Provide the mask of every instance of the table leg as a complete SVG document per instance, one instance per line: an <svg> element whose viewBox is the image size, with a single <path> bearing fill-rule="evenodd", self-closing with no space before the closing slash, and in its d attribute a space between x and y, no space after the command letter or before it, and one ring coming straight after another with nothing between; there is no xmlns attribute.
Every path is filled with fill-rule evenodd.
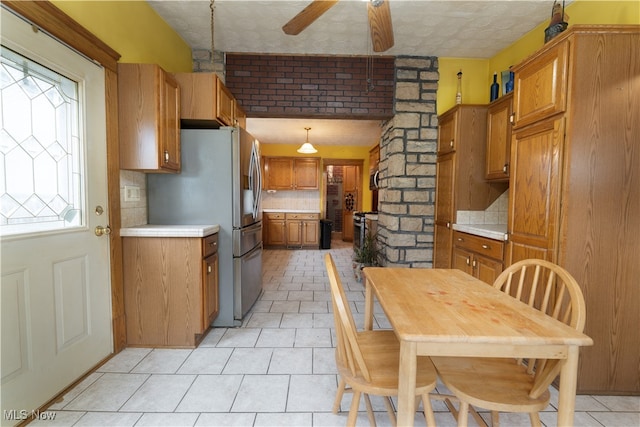
<svg viewBox="0 0 640 427"><path fill-rule="evenodd" d="M566 361L560 372L558 415L557 426L572 426L574 417L576 391L579 347L577 346L568 346L568 356Z"/></svg>
<svg viewBox="0 0 640 427"><path fill-rule="evenodd" d="M365 311L364 326L364 330L372 330L373 324L373 307L374 309L373 292L372 287L369 281L365 277Z"/></svg>
<svg viewBox="0 0 640 427"><path fill-rule="evenodd" d="M400 347L399 376L398 393L398 405L397 426L413 426L415 415L415 395L417 364L417 346L415 342L400 341Z"/></svg>

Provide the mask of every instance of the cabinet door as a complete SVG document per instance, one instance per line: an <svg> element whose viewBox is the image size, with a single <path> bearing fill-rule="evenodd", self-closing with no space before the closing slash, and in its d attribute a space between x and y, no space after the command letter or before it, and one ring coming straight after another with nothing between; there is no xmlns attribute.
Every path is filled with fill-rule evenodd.
<svg viewBox="0 0 640 427"><path fill-rule="evenodd" d="M454 110L446 115L441 117L438 128L438 155L455 151L456 147L458 112L458 110Z"/></svg>
<svg viewBox="0 0 640 427"><path fill-rule="evenodd" d="M217 99L217 109L216 107L217 118L219 122L228 126L233 126L234 124L235 104L233 95L223 83L220 79L217 79L216 85L217 89L216 91Z"/></svg>
<svg viewBox="0 0 640 427"><path fill-rule="evenodd" d="M520 260L520 256L530 253L543 254L543 258L554 262L554 250L557 245L557 227L559 219L560 192L561 178L560 174L564 137L564 119L544 121L514 133L512 144L512 164L509 194L509 203L508 226L510 243L508 260L510 264ZM528 248L539 248L533 252Z"/></svg>
<svg viewBox="0 0 640 427"><path fill-rule="evenodd" d="M168 73L162 71L160 83L161 87L160 108L161 112L160 121L160 156L161 154L160 164L163 169L168 169L172 171L180 171L180 91L176 80Z"/></svg>
<svg viewBox="0 0 640 427"><path fill-rule="evenodd" d="M452 235L453 235L450 223L444 224L436 222L434 226L434 244L433 267L436 268L451 268L452 264Z"/></svg>
<svg viewBox="0 0 640 427"><path fill-rule="evenodd" d="M304 221L302 224L303 230L302 239L302 244L305 246L317 246L319 243L319 223L316 219L312 221Z"/></svg>
<svg viewBox="0 0 640 427"><path fill-rule="evenodd" d="M473 257L473 253L457 247L454 247L453 251L452 260L452 268L460 270L472 275L474 274L472 266Z"/></svg>
<svg viewBox="0 0 640 427"><path fill-rule="evenodd" d="M302 222L298 220L286 220L286 242L287 246L302 246Z"/></svg>
<svg viewBox="0 0 640 427"><path fill-rule="evenodd" d="M512 92L491 104L488 110L487 127L486 173L486 179L499 181L504 180L508 180L509 172L511 133L511 127L510 118L512 110L512 101L513 97Z"/></svg>
<svg viewBox="0 0 640 427"><path fill-rule="evenodd" d="M503 269L503 263L499 261L489 258L484 257L476 254L472 262L472 266L474 269L474 275L479 279L492 286L496 279Z"/></svg>
<svg viewBox="0 0 640 427"><path fill-rule="evenodd" d="M436 175L437 179L436 186L436 213L435 217L436 221L453 223L455 219L454 210L455 162L455 153L449 153L449 154L438 157L436 165Z"/></svg>
<svg viewBox="0 0 640 427"><path fill-rule="evenodd" d="M293 158L284 158L265 158L265 172L266 170L265 179L265 189L280 190L293 190L293 169L294 165Z"/></svg>
<svg viewBox="0 0 640 427"><path fill-rule="evenodd" d="M285 220L268 220L267 225L267 244L275 246L284 245L286 244L286 239Z"/></svg>
<svg viewBox="0 0 640 427"><path fill-rule="evenodd" d="M203 321L204 319L203 330L208 329L218 315L219 311L219 260L217 252L204 259L203 264Z"/></svg>
<svg viewBox="0 0 640 427"><path fill-rule="evenodd" d="M515 69L514 98L515 127L520 128L556 114L565 110L566 106L567 79L569 44L565 41L549 49L539 56L534 58L525 64Z"/></svg>
<svg viewBox="0 0 640 427"><path fill-rule="evenodd" d="M295 180L294 189L299 190L317 190L319 187L319 159L315 158L311 158L307 159L295 159L294 166Z"/></svg>

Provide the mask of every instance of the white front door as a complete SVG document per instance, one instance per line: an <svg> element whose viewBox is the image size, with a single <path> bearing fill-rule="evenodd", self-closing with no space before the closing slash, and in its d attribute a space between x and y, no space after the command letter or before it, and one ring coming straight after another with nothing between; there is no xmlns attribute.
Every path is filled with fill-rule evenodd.
<svg viewBox="0 0 640 427"><path fill-rule="evenodd" d="M16 424L68 386L112 352L111 314L108 237L95 235L95 227L108 225L107 200L105 91L104 70L2 8L1 24L2 60L0 75L0 117L2 124L0 149L1 323L1 404L3 425Z"/></svg>

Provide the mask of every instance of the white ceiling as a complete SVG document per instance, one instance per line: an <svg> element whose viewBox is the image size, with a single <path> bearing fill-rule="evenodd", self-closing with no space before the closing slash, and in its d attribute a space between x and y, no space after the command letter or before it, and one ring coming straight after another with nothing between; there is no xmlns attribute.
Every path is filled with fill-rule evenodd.
<svg viewBox="0 0 640 427"><path fill-rule="evenodd" d="M247 118L247 130L262 143L296 144L300 145L306 140L307 136L305 128L309 127L309 142L314 145L338 145L361 146L373 146L378 142L381 134L381 120L347 120L325 119L296 119L274 118Z"/></svg>
<svg viewBox="0 0 640 427"><path fill-rule="evenodd" d="M490 58L550 17L553 0L389 0L395 40L394 46L381 55L395 55L482 58ZM214 50L237 53L372 55L368 29L366 3L361 0L341 0L296 37L287 35L282 30L283 25L309 4L312 0L214 0ZM377 130L379 136L379 122L366 122L368 131L363 130L363 124L347 120L335 121L279 119L271 123L263 119L248 119L247 129L264 143L291 141L305 140L305 127L311 127L310 140L313 144L371 145L370 132ZM148 0L148 2L169 25L194 49L211 49L210 0ZM344 142L336 139L348 136Z"/></svg>

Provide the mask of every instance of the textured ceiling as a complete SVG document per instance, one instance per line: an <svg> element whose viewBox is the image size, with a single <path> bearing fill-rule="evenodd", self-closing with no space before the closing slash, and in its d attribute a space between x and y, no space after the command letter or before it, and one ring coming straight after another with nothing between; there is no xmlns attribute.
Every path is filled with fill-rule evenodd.
<svg viewBox="0 0 640 427"><path fill-rule="evenodd" d="M490 58L542 22L549 18L553 0L389 0L394 32L395 45L381 55L402 55L475 58ZM341 0L296 37L287 35L282 30L283 25L309 4L311 0L283 0L261 1L237 0L214 0L214 48L219 51L241 53L306 54L345 55L372 55L368 29L366 3L361 0ZM211 49L210 2L206 0L148 0L150 4L167 23L194 49ZM304 127L312 127L309 140L320 145L335 143L332 137L324 138L319 130L310 120L275 121L271 128L261 120L250 119L247 126L248 130L266 143L297 139L305 133ZM361 124L341 120L331 124L324 121L319 126L333 126L327 135L351 134L350 145L371 145L367 132L362 132ZM370 122L372 132L379 128L378 122ZM278 141L271 134L278 131ZM363 134L362 140L352 136Z"/></svg>

